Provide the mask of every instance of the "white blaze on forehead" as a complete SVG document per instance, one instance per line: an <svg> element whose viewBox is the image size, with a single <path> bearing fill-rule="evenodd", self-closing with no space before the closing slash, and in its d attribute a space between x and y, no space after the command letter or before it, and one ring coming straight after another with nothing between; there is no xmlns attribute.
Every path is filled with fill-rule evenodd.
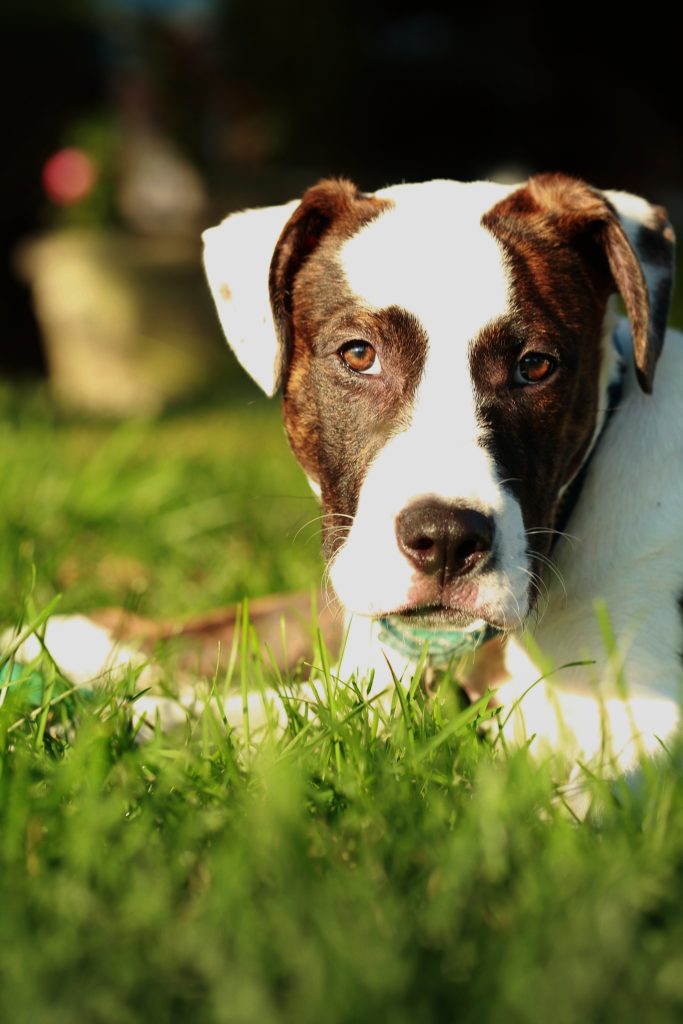
<svg viewBox="0 0 683 1024"><path fill-rule="evenodd" d="M504 312L508 305L508 280L499 243L481 224L482 215L511 191L511 187L487 183L466 184L444 181L397 186L378 192L377 197L391 199L393 205L363 228L343 245L340 256L349 285L356 295L370 305L379 308L398 305L416 314L427 331L431 345L444 335L454 345L462 345L475 336L485 323Z"/></svg>
<svg viewBox="0 0 683 1024"><path fill-rule="evenodd" d="M511 191L510 186L482 183L435 182L392 187L377 194L392 200L393 205L346 243L341 249L341 260L349 286L363 303L378 309L396 305L415 315L427 333L428 347L422 379L413 403L411 433L423 437L428 462L432 445L447 442L452 456L457 450L461 484L451 478L456 498L469 497L462 489L474 481L467 463L483 457L480 447L472 447L479 433L469 363L470 344L487 324L509 311L511 303L510 281L502 246L481 224L482 215ZM415 478L416 494L425 489L438 492L440 480L434 479L431 487L420 488ZM427 464L410 472L430 471Z"/></svg>
<svg viewBox="0 0 683 1024"><path fill-rule="evenodd" d="M485 326L510 310L510 286L503 251L496 239L481 225L481 216L510 191L510 187L491 184L440 181L394 187L379 194L391 199L394 205L341 247L341 261L350 287L364 304L379 308L396 305L415 315L427 333L428 346L423 373L411 410L410 443L412 458L407 484L417 494L427 491L481 505L493 502L492 486L481 492L484 463L493 473L488 454L476 443L480 436L469 364L470 345ZM377 457L386 462L390 453L386 451ZM388 448L406 447L389 441Z"/></svg>
<svg viewBox="0 0 683 1024"><path fill-rule="evenodd" d="M485 326L511 310L511 291L504 253L496 239L481 224L481 216L514 188L487 183L430 182L425 184L397 186L377 194L395 204L343 245L340 258L349 286L363 304L377 308L399 306L417 317L427 334L428 347L420 384L413 400L408 427L390 439L371 464L360 491L356 515L348 537L331 566L331 579L342 601L353 610L374 614L406 602L414 569L398 550L394 528L395 518L409 503L426 494L472 506L495 516L497 543L497 571L484 575L479 585L480 600L506 621L525 611L528 576L524 576L525 544L520 506L502 486L491 456L482 445L469 364L470 345Z"/></svg>

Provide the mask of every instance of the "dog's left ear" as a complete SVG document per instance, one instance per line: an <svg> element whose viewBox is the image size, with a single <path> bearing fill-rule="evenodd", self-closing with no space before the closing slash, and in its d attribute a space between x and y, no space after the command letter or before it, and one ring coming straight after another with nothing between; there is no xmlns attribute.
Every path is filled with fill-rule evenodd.
<svg viewBox="0 0 683 1024"><path fill-rule="evenodd" d="M648 388L639 374L640 385L646 391L651 391L654 366L663 346L670 310L675 270L675 233L664 208L650 203L642 198L628 193L616 191L604 191L603 195L614 208L627 238L638 259L646 281L649 307L649 326L646 345L652 361ZM636 350L636 360L638 366L638 354Z"/></svg>
<svg viewBox="0 0 683 1024"><path fill-rule="evenodd" d="M644 392L651 394L656 363L663 345L673 286L675 236L664 209L628 193L599 191L579 180L558 174L534 176L528 181L526 203L530 200L535 213L540 213L553 221L556 228L566 237L585 246L586 241L597 244L606 259L610 275L623 300L631 324L636 372L640 386Z"/></svg>

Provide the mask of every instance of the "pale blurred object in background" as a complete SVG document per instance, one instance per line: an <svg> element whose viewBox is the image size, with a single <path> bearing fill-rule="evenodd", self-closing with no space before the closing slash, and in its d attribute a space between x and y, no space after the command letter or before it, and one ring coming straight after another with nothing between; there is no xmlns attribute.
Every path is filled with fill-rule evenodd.
<svg viewBox="0 0 683 1024"><path fill-rule="evenodd" d="M117 231L100 232L66 228L22 245L16 258L21 275L31 284L36 314L41 325L52 393L63 408L105 416L152 415L207 385L225 354L217 342L213 311L205 300L197 243L181 239L140 238Z"/></svg>
<svg viewBox="0 0 683 1024"><path fill-rule="evenodd" d="M206 215L207 199L202 180L198 172L171 141L151 129L129 130L122 151L118 196L118 207L127 224L135 231L147 235L176 235L189 237L197 235L203 219Z"/></svg>

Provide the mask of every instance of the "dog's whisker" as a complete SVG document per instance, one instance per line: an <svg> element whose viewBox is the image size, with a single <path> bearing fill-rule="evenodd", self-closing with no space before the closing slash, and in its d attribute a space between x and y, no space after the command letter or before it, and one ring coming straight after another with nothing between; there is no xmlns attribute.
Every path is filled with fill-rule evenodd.
<svg viewBox="0 0 683 1024"><path fill-rule="evenodd" d="M301 533L308 527L315 523L322 521L324 517L321 515L317 515L319 516L314 517L306 522L298 528L292 539L292 543L295 543Z"/></svg>
<svg viewBox="0 0 683 1024"><path fill-rule="evenodd" d="M530 536L544 534L565 538L567 540L571 543L578 541L578 537L565 531L547 527L536 527L525 530L525 535Z"/></svg>
<svg viewBox="0 0 683 1024"><path fill-rule="evenodd" d="M554 563L549 557L530 549L529 554L534 558L544 565L553 573L562 589L564 596L565 604L567 600L567 590L563 575Z"/></svg>
<svg viewBox="0 0 683 1024"><path fill-rule="evenodd" d="M516 608L518 622L522 620L521 608L517 596L511 586L508 583L508 588L514 601Z"/></svg>
<svg viewBox="0 0 683 1024"><path fill-rule="evenodd" d="M321 584L321 589L325 599L324 605L322 609L322 614L327 614L332 609L334 622L342 615L342 609L338 601L330 579L330 566L326 565L324 569Z"/></svg>
<svg viewBox="0 0 683 1024"><path fill-rule="evenodd" d="M532 583L539 594L541 585L547 598L549 594L549 589L545 580L537 573L523 566L519 566L518 568L527 575L529 576Z"/></svg>
<svg viewBox="0 0 683 1024"><path fill-rule="evenodd" d="M539 625L546 613L549 603L549 589L546 582L536 573L522 566L517 567L530 578L530 587L537 595L537 599L530 608L527 616L534 612L536 619L536 625ZM540 590L542 585L543 591Z"/></svg>
<svg viewBox="0 0 683 1024"><path fill-rule="evenodd" d="M353 521L354 517L346 513L334 512L328 512L326 513L321 513L313 517L299 527L294 535L292 539L292 544L296 541L301 533L308 527L314 524L319 523L324 524L326 520L334 520L338 518L348 519ZM340 524L336 528L340 530L344 530L348 531L348 526ZM334 527L328 527L328 529L334 529Z"/></svg>

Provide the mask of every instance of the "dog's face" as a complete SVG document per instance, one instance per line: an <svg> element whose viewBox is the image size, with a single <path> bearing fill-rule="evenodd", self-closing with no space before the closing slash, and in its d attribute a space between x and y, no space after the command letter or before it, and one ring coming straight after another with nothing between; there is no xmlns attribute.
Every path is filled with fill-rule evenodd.
<svg viewBox="0 0 683 1024"><path fill-rule="evenodd" d="M292 448L322 498L324 547L334 588L348 611L368 615L406 614L434 624L464 627L479 619L506 629L520 625L531 606L535 577L549 550L561 496L584 462L605 418L609 383L618 370L606 305L612 292L620 291L632 324L636 371L643 390L650 391L668 305L673 235L661 210L631 196L601 193L563 176L540 176L519 187L443 182L398 186L367 197L346 182L321 182L296 203L272 210L236 215L205 235L207 271L224 327L244 365L269 392L284 380L284 420Z"/></svg>

